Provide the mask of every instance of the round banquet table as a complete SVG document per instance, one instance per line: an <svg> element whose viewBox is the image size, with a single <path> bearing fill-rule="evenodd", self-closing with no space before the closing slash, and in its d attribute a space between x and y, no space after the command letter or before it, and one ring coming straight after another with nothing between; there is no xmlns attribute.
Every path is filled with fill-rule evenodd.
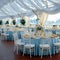
<svg viewBox="0 0 60 60"><path fill-rule="evenodd" d="M31 44L35 44L35 55L38 56L39 54L39 44L43 43L42 42L42 39L38 37L36 38L32 39L34 38L29 39L31 40ZM46 42L50 42L51 50L51 54L54 54L54 47L53 43L56 42L55 38L49 38L51 37L47 38L48 39L44 40L45 44ZM7 33L9 34L9 40L13 40L13 35L11 35L15 32L8 31ZM16 32L18 33L18 37L22 40L21 36L21 32L20 31ZM45 49L43 55L47 55L46 51ZM57 50L56 53L58 53ZM22 31L22 33L23 33L23 32ZM23 39L23 41L24 41L24 40ZM41 53L41 50L40 51ZM28 53L28 52L27 51L27 53ZM32 54L33 56L33 53Z"/></svg>
<svg viewBox="0 0 60 60"><path fill-rule="evenodd" d="M39 47L40 49L39 44L42 44L43 40L40 38L34 38L36 39L31 39L31 44L35 44L35 55L38 56L39 54ZM46 42L50 43L51 50L51 54L54 54L54 47L53 43L56 42L55 38L48 38L45 40L44 41L45 44ZM50 55L48 54L50 53L47 54L46 51L47 50L44 50L43 55ZM56 53L58 53L57 50ZM41 53L41 50L40 51ZM28 53L28 52L27 51L27 53ZM32 54L33 56L33 53Z"/></svg>

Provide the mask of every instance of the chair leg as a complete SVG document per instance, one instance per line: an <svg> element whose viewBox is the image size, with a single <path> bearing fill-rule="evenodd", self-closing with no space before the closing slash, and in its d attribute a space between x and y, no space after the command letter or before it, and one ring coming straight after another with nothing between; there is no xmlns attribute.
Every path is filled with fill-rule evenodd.
<svg viewBox="0 0 60 60"><path fill-rule="evenodd" d="M49 47L50 58L51 56L51 51Z"/></svg>
<svg viewBox="0 0 60 60"><path fill-rule="evenodd" d="M56 47L54 45L54 55L55 53L56 49L55 51Z"/></svg>
<svg viewBox="0 0 60 60"><path fill-rule="evenodd" d="M23 50L23 57L25 52L25 47Z"/></svg>
<svg viewBox="0 0 60 60"><path fill-rule="evenodd" d="M35 55L35 47L34 49L34 57Z"/></svg>
<svg viewBox="0 0 60 60"><path fill-rule="evenodd" d="M14 53L16 49L16 46L14 46Z"/></svg>
<svg viewBox="0 0 60 60"><path fill-rule="evenodd" d="M17 55L18 53L18 44L17 46Z"/></svg>
<svg viewBox="0 0 60 60"><path fill-rule="evenodd" d="M59 50L59 47L56 47L56 51L58 54Z"/></svg>
<svg viewBox="0 0 60 60"><path fill-rule="evenodd" d="M49 52L47 48L47 56Z"/></svg>
<svg viewBox="0 0 60 60"><path fill-rule="evenodd" d="M30 59L32 57L31 54L31 48L30 51Z"/></svg>
<svg viewBox="0 0 60 60"><path fill-rule="evenodd" d="M3 34L2 36L2 40L4 40L5 39Z"/></svg>
<svg viewBox="0 0 60 60"><path fill-rule="evenodd" d="M40 55L40 47L39 49L39 57Z"/></svg>
<svg viewBox="0 0 60 60"><path fill-rule="evenodd" d="M41 50L41 59L43 55L43 47Z"/></svg>

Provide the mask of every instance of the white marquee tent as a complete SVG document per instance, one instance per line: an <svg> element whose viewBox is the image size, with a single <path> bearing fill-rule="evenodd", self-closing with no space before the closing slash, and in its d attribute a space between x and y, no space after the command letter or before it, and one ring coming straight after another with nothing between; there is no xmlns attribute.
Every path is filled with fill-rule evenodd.
<svg viewBox="0 0 60 60"><path fill-rule="evenodd" d="M18 17L22 16L26 16L39 15L43 12L45 12L50 14L54 14L60 12L60 0L0 0L0 20L1 18L12 17L10 18L15 17L17 17L20 16Z"/></svg>

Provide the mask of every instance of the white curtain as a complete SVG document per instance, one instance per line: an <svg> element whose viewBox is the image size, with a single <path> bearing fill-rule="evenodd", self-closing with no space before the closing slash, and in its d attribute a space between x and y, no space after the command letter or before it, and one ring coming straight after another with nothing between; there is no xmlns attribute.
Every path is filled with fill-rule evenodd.
<svg viewBox="0 0 60 60"><path fill-rule="evenodd" d="M47 15L44 11L42 14L38 16L38 17L40 21L40 25L43 26L44 26L44 25L47 19L48 15L48 13Z"/></svg>

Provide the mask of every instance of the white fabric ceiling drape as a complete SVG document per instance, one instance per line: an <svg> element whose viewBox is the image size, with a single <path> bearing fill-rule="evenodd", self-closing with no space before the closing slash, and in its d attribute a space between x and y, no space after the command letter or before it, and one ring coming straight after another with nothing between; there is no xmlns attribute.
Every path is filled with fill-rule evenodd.
<svg viewBox="0 0 60 60"><path fill-rule="evenodd" d="M60 0L0 0L0 20L2 18L9 17L13 18L14 17L26 16L39 15L43 12L50 14L54 14L60 12Z"/></svg>

